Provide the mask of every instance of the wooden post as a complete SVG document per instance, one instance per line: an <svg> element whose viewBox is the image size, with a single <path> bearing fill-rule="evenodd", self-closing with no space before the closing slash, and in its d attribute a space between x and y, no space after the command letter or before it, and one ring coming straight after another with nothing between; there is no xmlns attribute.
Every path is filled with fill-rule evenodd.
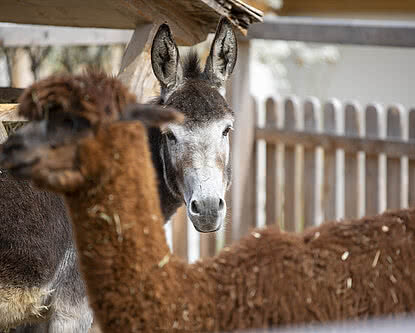
<svg viewBox="0 0 415 333"><path fill-rule="evenodd" d="M137 97L137 101L141 103L147 102L158 94L158 83L153 73L151 63L151 54L150 54L153 38L158 28L159 24L149 24L137 26L123 56L118 77L125 85L129 86L131 91L135 93Z"/></svg>
<svg viewBox="0 0 415 333"><path fill-rule="evenodd" d="M5 128L2 122L0 120L0 144L4 142L7 138L7 133Z"/></svg>
<svg viewBox="0 0 415 333"><path fill-rule="evenodd" d="M365 188L366 200L365 215L374 215L380 212L380 197L381 193L380 190L379 155L366 154L365 159L365 176L366 184ZM379 139L380 135L380 121L381 105L370 105L366 108L365 115L366 137Z"/></svg>
<svg viewBox="0 0 415 333"><path fill-rule="evenodd" d="M402 207L402 195L401 162L401 158L392 158L388 157L387 160L387 209L398 209ZM390 107L387 111L387 139L401 139L402 137L403 122L402 115L402 109L399 107Z"/></svg>
<svg viewBox="0 0 415 333"><path fill-rule="evenodd" d="M352 153L345 153L344 165L345 181L345 192L344 196L345 200L345 218L355 218L360 216L361 208L359 206L363 198L362 185L359 178L359 163L358 154ZM359 107L355 104L347 104L344 111L345 123L345 135L354 136L361 136L362 132L362 126L359 115Z"/></svg>
<svg viewBox="0 0 415 333"><path fill-rule="evenodd" d="M172 224L173 251L175 254L188 261L188 256L187 223L188 223L187 219L187 215L186 211L185 206L181 206L173 217Z"/></svg>
<svg viewBox="0 0 415 333"><path fill-rule="evenodd" d="M317 151L316 147L311 149L304 149L304 157L303 180L304 190L303 188L304 198L304 227L308 227L316 224L320 214L320 209L318 208L321 201L321 187L318 186L318 175L320 172L317 165ZM304 129L307 131L321 132L320 111L320 102L315 98L310 98L305 101L304 106Z"/></svg>
<svg viewBox="0 0 415 333"><path fill-rule="evenodd" d="M249 66L250 50L250 45L249 41L239 41L238 54L238 60L234 72L232 81L232 105L235 115L235 132L233 136L232 154L233 172L232 199L232 240L238 239L256 225L255 219L256 215L255 178L255 137L256 115L252 107L252 101L249 88L250 80Z"/></svg>
<svg viewBox="0 0 415 333"><path fill-rule="evenodd" d="M339 181L337 177L338 160L336 151L324 151L324 162L323 169L324 171L322 201L324 220L332 220L336 219L338 215L337 204L338 198L337 200ZM333 100L324 105L323 114L323 124L325 133L334 134L338 134L339 126L338 126L340 106L340 102L336 100Z"/></svg>
<svg viewBox="0 0 415 333"><path fill-rule="evenodd" d="M279 167L279 159L281 159L281 155L279 151L279 145L274 143L266 143L266 174L265 178L266 182L266 207L265 211L266 217L265 219L266 225L272 225L277 224L279 227L283 218L282 213L283 195L280 173L278 169ZM278 102L269 97L266 102L266 126L271 127L278 127L281 123L278 113Z"/></svg>
<svg viewBox="0 0 415 333"><path fill-rule="evenodd" d="M291 146L285 145L284 150L284 230L289 231L296 231L299 224L299 216L302 212L301 204L298 199L297 188L297 170L298 156L296 153L296 146ZM297 99L293 98L288 98L284 104L284 129L289 130L299 130L299 105Z"/></svg>
<svg viewBox="0 0 415 333"><path fill-rule="evenodd" d="M415 161L414 159L410 159L408 165L408 201L409 207L415 207ZM415 109L411 109L409 113L408 119L409 121L409 140L414 141L415 141Z"/></svg>

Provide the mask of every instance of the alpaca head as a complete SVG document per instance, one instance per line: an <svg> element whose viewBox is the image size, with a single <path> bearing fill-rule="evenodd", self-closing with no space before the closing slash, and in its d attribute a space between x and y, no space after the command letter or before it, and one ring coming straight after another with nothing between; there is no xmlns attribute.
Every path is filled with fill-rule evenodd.
<svg viewBox="0 0 415 333"><path fill-rule="evenodd" d="M98 73L90 73L80 76L56 76L38 82L27 89L20 99L19 114L27 118L31 122L8 138L1 148L0 165L8 169L17 177L31 179L39 186L59 192L75 191L84 185L91 177L90 170L83 168L83 164L81 151L88 151L87 146L93 145L97 135L115 122L138 120L147 126L159 126L166 122L179 119L181 115L165 108L154 106L133 104L136 98L117 80ZM93 156L88 157L94 161Z"/></svg>
<svg viewBox="0 0 415 333"><path fill-rule="evenodd" d="M229 133L233 126L234 119L232 111L223 97L227 80L232 73L237 59L237 40L231 24L225 17L219 23L204 70L200 66L198 57L194 52L190 54L181 62L179 52L169 27L165 24L161 25L154 38L151 53L152 65L154 73L160 83L161 89L160 103L170 106L184 114L187 119L181 124L169 124L161 137L161 156L163 163L164 179L172 195L178 198L183 198L187 208L187 214L196 229L200 232L212 232L218 230L223 223L226 215L225 193L231 182L231 169Z"/></svg>

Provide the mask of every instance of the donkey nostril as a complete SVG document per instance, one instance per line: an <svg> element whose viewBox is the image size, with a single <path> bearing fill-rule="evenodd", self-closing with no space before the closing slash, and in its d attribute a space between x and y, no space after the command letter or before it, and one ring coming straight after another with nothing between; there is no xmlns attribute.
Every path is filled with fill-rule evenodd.
<svg viewBox="0 0 415 333"><path fill-rule="evenodd" d="M191 210L193 214L200 214L199 208L198 207L196 199L195 201L194 199L191 203Z"/></svg>
<svg viewBox="0 0 415 333"><path fill-rule="evenodd" d="M224 209L224 200L223 199L219 199L219 209L218 210L220 211Z"/></svg>

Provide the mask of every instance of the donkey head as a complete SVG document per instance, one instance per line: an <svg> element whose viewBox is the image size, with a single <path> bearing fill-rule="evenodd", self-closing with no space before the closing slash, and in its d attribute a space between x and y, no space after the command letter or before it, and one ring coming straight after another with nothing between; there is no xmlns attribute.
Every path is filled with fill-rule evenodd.
<svg viewBox="0 0 415 333"><path fill-rule="evenodd" d="M170 30L166 24L161 25L154 39L151 52L152 65L154 73L160 83L161 89L160 104L172 107L185 115L185 121L180 124L169 124L161 134L160 152L163 165L164 180L173 196L184 199L187 209L187 214L196 229L200 232L213 232L220 228L226 216L225 190L230 186L231 176L229 133L233 126L233 113L224 98L225 85L235 66L237 55L237 41L230 22L226 19L222 19L218 26L204 70L200 68L199 59L195 53L190 53L181 63L179 52Z"/></svg>

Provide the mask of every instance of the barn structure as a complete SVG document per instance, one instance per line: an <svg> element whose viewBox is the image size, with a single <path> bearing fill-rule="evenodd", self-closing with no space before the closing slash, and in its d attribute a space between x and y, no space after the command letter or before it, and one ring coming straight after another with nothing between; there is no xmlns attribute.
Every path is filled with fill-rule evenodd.
<svg viewBox="0 0 415 333"><path fill-rule="evenodd" d="M234 176L233 187L227 199L231 203L232 215L225 242L231 242L247 232L257 224L258 198L258 149L261 143L265 148L266 203L264 209L266 226L277 223L287 230L300 230L307 226L318 224L325 220L373 214L389 208L405 207L415 204L415 109L404 110L399 104L384 107L375 103L363 106L358 103L340 103L336 100L320 101L313 98L301 100L294 96L287 99L271 98L265 102L266 123L257 123L258 101L252 99L249 92L250 39L286 40L398 47L415 47L415 23L407 21L384 21L350 20L349 17L367 17L376 13L377 17L400 18L408 19L415 16L414 1L390 1L368 0L363 5L361 1L297 0L284 0L280 8L272 7L260 0L204 0L186 1L142 0L46 1L36 0L28 2L2 0L0 21L26 24L134 30L123 57L119 78L131 87L141 101L154 94L155 84L150 65L149 48L155 29L160 23L167 22L181 45L192 45L203 41L209 32L213 32L220 16L228 16L240 33L238 62L228 94L236 114L236 130L233 137ZM16 115L16 101L21 89L0 88L0 142L7 134L1 122L22 121ZM174 234L183 236L173 239L173 250L184 257L188 257L187 224L177 220L173 227ZM63 35L47 27L32 29L33 43L56 43ZM218 247L215 238L201 236L200 253L202 257L214 254ZM0 28L0 41L5 45L17 45L22 35L13 38L11 28ZM254 24L248 31L249 25L262 21L262 13L255 7L282 15L279 19L265 21L265 24ZM130 38L129 32L107 31L104 39L125 40ZM367 332L360 327L353 326L344 331ZM22 42L30 44L30 34L25 34ZM345 128L338 127L340 117L344 120ZM415 324L409 320L405 325L409 330ZM72 34L67 43L77 44ZM90 43L101 42L97 34ZM75 38L84 39L80 29ZM342 191L344 200L340 202L338 194ZM177 219L185 219L179 212ZM294 332L307 332L300 329Z"/></svg>

